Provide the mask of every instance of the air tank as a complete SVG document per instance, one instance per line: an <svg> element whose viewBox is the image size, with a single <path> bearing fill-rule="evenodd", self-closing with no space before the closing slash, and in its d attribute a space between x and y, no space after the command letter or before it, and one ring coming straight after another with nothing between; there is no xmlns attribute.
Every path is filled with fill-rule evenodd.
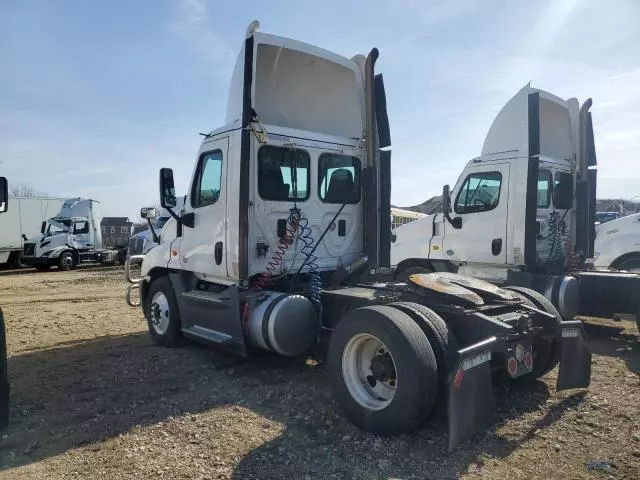
<svg viewBox="0 0 640 480"><path fill-rule="evenodd" d="M315 342L319 328L319 314L312 302L304 296L295 294L284 294L280 292L269 292L265 291L258 297L250 310L248 321L248 335L250 343L255 346L285 356L292 357L301 355L310 349Z"/></svg>

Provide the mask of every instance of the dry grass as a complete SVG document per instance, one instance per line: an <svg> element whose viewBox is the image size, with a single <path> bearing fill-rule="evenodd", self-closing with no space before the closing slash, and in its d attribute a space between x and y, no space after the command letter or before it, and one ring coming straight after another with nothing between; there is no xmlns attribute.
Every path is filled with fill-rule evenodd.
<svg viewBox="0 0 640 480"><path fill-rule="evenodd" d="M385 440L360 431L344 420L326 386L324 367L313 362L271 358L249 362L192 344L180 349L162 349L151 344L140 312L125 305L123 271L115 269L16 275L0 274L0 301L8 323L9 371L12 384L11 425L0 434L0 478L21 479L44 478L210 478L360 479L531 478L640 478L640 346L634 322L593 321L588 331L594 359L592 385L588 391L554 393L555 372L530 387L515 389L500 386L496 392L496 421L492 429L471 439L451 454L446 451L446 425L443 420L432 420L416 433Z"/></svg>

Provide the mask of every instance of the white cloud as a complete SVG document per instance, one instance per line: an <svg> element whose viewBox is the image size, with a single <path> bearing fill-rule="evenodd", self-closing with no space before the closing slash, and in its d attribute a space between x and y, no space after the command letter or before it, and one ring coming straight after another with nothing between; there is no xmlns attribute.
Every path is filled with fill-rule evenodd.
<svg viewBox="0 0 640 480"><path fill-rule="evenodd" d="M224 70L230 68L234 61L235 55L223 38L218 35L214 29L216 24L205 0L179 0L177 11L170 24L171 30L185 39L197 53L201 55L212 65ZM217 68L212 70L213 75L220 70Z"/></svg>

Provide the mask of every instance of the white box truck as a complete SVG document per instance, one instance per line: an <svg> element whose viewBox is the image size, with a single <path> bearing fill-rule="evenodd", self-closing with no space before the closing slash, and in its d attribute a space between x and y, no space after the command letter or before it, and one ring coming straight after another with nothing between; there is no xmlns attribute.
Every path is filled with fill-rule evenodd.
<svg viewBox="0 0 640 480"><path fill-rule="evenodd" d="M11 197L12 208L8 210L0 218L0 267L15 268L19 266L24 243L26 238L30 238L40 233L42 222L58 212L66 199L51 197Z"/></svg>

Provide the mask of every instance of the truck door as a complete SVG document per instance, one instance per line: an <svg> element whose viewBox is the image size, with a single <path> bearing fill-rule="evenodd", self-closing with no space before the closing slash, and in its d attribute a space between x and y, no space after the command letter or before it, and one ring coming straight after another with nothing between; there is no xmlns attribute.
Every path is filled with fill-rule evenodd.
<svg viewBox="0 0 640 480"><path fill-rule="evenodd" d="M494 164L473 166L466 170L466 177L462 177L452 194L452 217L462 217L462 226L458 230L446 222L443 242L444 258L454 261L481 264L506 264L509 184L509 163L494 163Z"/></svg>
<svg viewBox="0 0 640 480"><path fill-rule="evenodd" d="M226 229L227 171L228 137L203 144L191 185L184 207L184 216L193 213L194 228L184 227L182 239L180 245L180 261L183 269L205 275L207 279L224 281L227 276L226 252L228 247L225 236Z"/></svg>

